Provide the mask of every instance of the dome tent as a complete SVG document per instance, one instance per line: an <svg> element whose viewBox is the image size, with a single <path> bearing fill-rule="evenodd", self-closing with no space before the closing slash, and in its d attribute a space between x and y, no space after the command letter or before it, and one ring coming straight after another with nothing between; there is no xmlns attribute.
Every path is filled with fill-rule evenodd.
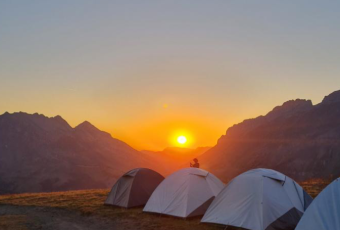
<svg viewBox="0 0 340 230"><path fill-rule="evenodd" d="M206 210L212 201L223 188L224 184L216 177L212 174L204 170L197 168L185 168L174 173L167 177L156 189L145 206L143 211L146 212L158 213L168 215L184 218L203 215Z"/></svg>
<svg viewBox="0 0 340 230"><path fill-rule="evenodd" d="M309 207L300 221L295 230L340 230L340 180L336 179L321 192L315 199Z"/></svg>
<svg viewBox="0 0 340 230"><path fill-rule="evenodd" d="M200 222L208 223L212 223L238 227L253 230L280 230L278 229L294 230L302 215L313 199L294 181L285 175L273 170L265 169L256 169L245 172L233 179L221 192L212 203Z"/></svg>
<svg viewBox="0 0 340 230"><path fill-rule="evenodd" d="M160 174L150 169L142 168L136 168L124 174L115 184L112 188L105 202L106 205L111 205L128 208L145 205L152 193L155 189L164 179Z"/></svg>

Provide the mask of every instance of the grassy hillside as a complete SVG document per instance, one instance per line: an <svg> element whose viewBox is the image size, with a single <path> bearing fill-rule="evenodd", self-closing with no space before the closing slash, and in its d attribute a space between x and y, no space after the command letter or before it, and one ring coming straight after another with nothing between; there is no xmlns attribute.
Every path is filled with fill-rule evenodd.
<svg viewBox="0 0 340 230"><path fill-rule="evenodd" d="M28 194L6 195L0 196L0 212L2 207L9 209L22 207L31 208L40 208L38 209L26 209L22 212L9 213L5 211L5 215L0 213L0 229L20 230L33 229L46 229L40 222L31 217L28 213L37 212L40 216L39 212L46 213L51 213L51 218L55 218L64 215L70 216L70 222L83 222L89 221L85 224L92 224L98 228L92 227L88 229L100 229L115 226L115 229L137 229L178 230L185 230L189 229L206 230L222 229L225 227L200 224L200 218L196 218L187 220L176 218L146 213L142 213L142 208L127 209L103 205L109 190L83 190L78 191L47 193ZM306 190L310 194L315 197L330 181L316 180L311 180L301 184ZM78 213L74 217L72 213ZM58 228L47 228L50 229L60 229ZM66 222L63 218L61 222ZM69 225L62 225L68 227Z"/></svg>

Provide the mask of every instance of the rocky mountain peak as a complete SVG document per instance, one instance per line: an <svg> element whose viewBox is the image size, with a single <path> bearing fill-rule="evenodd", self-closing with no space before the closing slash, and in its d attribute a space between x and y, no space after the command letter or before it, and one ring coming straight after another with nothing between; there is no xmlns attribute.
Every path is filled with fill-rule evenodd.
<svg viewBox="0 0 340 230"><path fill-rule="evenodd" d="M84 121L84 122L75 127L75 130L83 135L90 135L92 137L100 136L101 137L112 138L111 134L108 133L100 130L89 122L88 121Z"/></svg>
<svg viewBox="0 0 340 230"><path fill-rule="evenodd" d="M41 114L29 114L21 112L12 114L6 113L0 116L0 194L61 191L70 190L105 188L111 187L113 182L123 173L133 168L141 167L161 169L161 167L153 163L146 157L122 141L113 138L108 134L97 129L89 122L85 122L79 125L76 129L65 125L68 123L60 116L52 117L47 117Z"/></svg>
<svg viewBox="0 0 340 230"><path fill-rule="evenodd" d="M23 112L17 112L11 113L5 112L4 114L0 115L0 118L6 119L8 123L10 120L13 124L17 124L21 123L22 124L31 125L32 129L34 127L38 127L46 131L49 131L54 132L58 130L62 130L67 131L65 130L70 130L71 128L67 122L60 116L52 117L48 117L42 114L37 113L31 114Z"/></svg>
<svg viewBox="0 0 340 230"><path fill-rule="evenodd" d="M52 119L58 123L59 124L65 126L70 127L70 126L65 119L64 119L59 115L56 116L52 118Z"/></svg>
<svg viewBox="0 0 340 230"><path fill-rule="evenodd" d="M76 125L75 129L85 131L91 131L89 132L96 131L101 131L98 129L93 125L90 122L86 121L85 121L83 122L77 126Z"/></svg>
<svg viewBox="0 0 340 230"><path fill-rule="evenodd" d="M218 141L218 143L225 141L229 137L240 137L257 128L263 124L267 122L273 121L277 119L286 119L290 117L298 114L301 112L307 111L313 108L313 104L312 104L311 100L298 99L294 100L290 100L286 102L279 106L277 106L271 111L264 116L260 116L256 118L244 120L242 123L236 124L231 127L227 129L226 135L221 136L221 137Z"/></svg>
<svg viewBox="0 0 340 230"><path fill-rule="evenodd" d="M327 96L325 96L322 102L322 104L329 104L333 103L340 102L340 90L339 90L337 91L336 91L332 93Z"/></svg>
<svg viewBox="0 0 340 230"><path fill-rule="evenodd" d="M268 115L275 115L291 113L299 112L311 109L313 106L312 102L311 100L297 99L295 100L290 100L286 102L285 102L280 106L275 107L272 111L267 114Z"/></svg>

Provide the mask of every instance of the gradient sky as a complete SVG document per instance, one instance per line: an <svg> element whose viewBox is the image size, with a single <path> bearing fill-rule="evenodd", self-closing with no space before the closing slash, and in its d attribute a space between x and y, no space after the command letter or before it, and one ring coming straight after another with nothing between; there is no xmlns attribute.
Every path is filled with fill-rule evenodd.
<svg viewBox="0 0 340 230"><path fill-rule="evenodd" d="M38 112L49 116L62 115L73 127L86 120L138 149L159 150L175 144L172 139L182 133L190 137L187 147L212 146L228 127L245 119L263 114L287 100L299 98L312 99L314 104L319 103L324 96L340 88L340 1L300 0L296 1L262 0L255 1L243 0L208 1L204 0L168 1L131 0L127 1L99 0L88 1L84 0L27 1L9 0L0 2L0 113L22 111L30 113Z"/></svg>

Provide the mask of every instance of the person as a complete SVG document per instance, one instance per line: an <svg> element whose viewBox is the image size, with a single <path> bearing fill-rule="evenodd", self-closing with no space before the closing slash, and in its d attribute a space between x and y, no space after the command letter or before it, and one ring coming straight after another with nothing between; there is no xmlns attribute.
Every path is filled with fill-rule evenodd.
<svg viewBox="0 0 340 230"><path fill-rule="evenodd" d="M199 159L195 158L193 160L195 163L194 164L190 163L190 167L199 168L199 165L198 160Z"/></svg>

